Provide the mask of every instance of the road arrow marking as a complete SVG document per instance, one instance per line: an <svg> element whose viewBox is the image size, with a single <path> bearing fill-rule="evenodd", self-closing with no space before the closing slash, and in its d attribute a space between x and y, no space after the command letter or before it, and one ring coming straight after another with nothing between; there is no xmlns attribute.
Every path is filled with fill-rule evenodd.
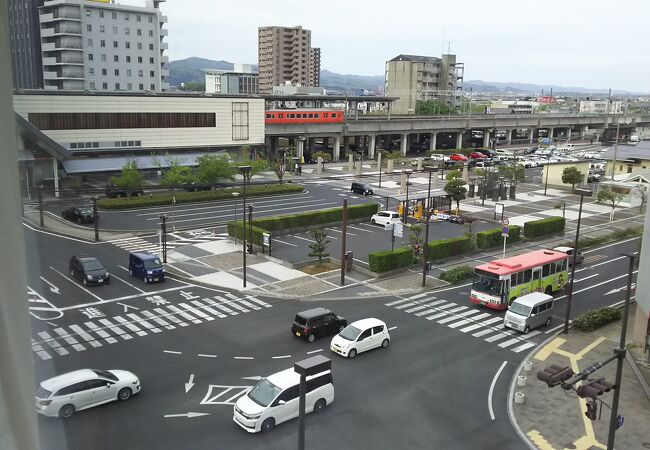
<svg viewBox="0 0 650 450"><path fill-rule="evenodd" d="M603 295L609 295L615 293L616 293L627 290L627 286L623 286L623 287L615 289L613 289ZM636 285L636 283L632 283L631 288L634 289L635 289Z"/></svg>
<svg viewBox="0 0 650 450"><path fill-rule="evenodd" d="M185 392L188 393L191 388L195 385L194 380L194 374L191 374L187 383L185 383Z"/></svg>
<svg viewBox="0 0 650 450"><path fill-rule="evenodd" d="M253 376L249 377L242 377L242 379L249 380L259 381L263 379L265 377L259 376Z"/></svg>
<svg viewBox="0 0 650 450"><path fill-rule="evenodd" d="M49 285L50 291L56 294L59 294L60 296L60 289L52 283L47 280L42 276L40 276L40 279L44 281L45 283Z"/></svg>
<svg viewBox="0 0 650 450"><path fill-rule="evenodd" d="M183 417L190 418L208 415L210 415L210 413L189 412L188 413L176 414L172 414L164 415L165 418L170 418Z"/></svg>
<svg viewBox="0 0 650 450"><path fill-rule="evenodd" d="M129 308L136 310L139 310L139 308L129 305L121 303L122 302L117 302L117 304L122 306L124 307L124 311L123 312L127 313Z"/></svg>

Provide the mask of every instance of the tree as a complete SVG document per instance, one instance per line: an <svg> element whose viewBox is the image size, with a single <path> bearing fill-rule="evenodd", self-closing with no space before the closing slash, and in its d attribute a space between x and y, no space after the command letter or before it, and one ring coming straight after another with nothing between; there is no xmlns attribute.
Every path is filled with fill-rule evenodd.
<svg viewBox="0 0 650 450"><path fill-rule="evenodd" d="M618 204L622 201L625 196L625 194L619 191L617 191L611 188L603 188L598 191L597 198L598 203L605 203L611 206L612 210L610 214L610 220L614 220L615 209Z"/></svg>
<svg viewBox="0 0 650 450"><path fill-rule="evenodd" d="M562 174L562 182L565 184L572 184L572 189L575 188L575 185L583 182L584 178L584 174L578 170L575 166L565 167Z"/></svg>
<svg viewBox="0 0 650 450"><path fill-rule="evenodd" d="M212 185L225 180L234 180L236 170L226 156L222 155L210 154L197 158L198 165L196 171L197 177L201 182Z"/></svg>
<svg viewBox="0 0 650 450"><path fill-rule="evenodd" d="M523 181L525 177L525 167L521 164L515 164L517 165L498 166L498 172L499 176L507 179L514 180L514 179L518 180Z"/></svg>
<svg viewBox="0 0 650 450"><path fill-rule="evenodd" d="M143 185L143 177L138 170L136 161L128 161L123 167L120 175L118 176L111 177L111 181L114 186L121 188L127 191L127 193L131 193L135 189Z"/></svg>
<svg viewBox="0 0 650 450"><path fill-rule="evenodd" d="M328 162L332 160L332 156L330 153L323 151L319 151L317 152L312 153L312 159L316 161L317 161L318 156L322 158L324 162Z"/></svg>
<svg viewBox="0 0 650 450"><path fill-rule="evenodd" d="M331 242L327 238L327 234L325 228L322 226L316 226L311 229L310 232L315 242L310 243L309 248L313 251L308 254L308 256L313 257L318 257L318 261L317 266L322 266L322 258L329 256L329 253L326 253L327 248L327 244Z"/></svg>
<svg viewBox="0 0 650 450"><path fill-rule="evenodd" d="M281 183L286 172L286 162L293 154L295 150L291 146L288 150L279 148L273 140L269 140L261 152L263 158L266 162L268 167L272 169Z"/></svg>
<svg viewBox="0 0 650 450"><path fill-rule="evenodd" d="M452 180L461 178L461 172L458 170L452 170L448 172L445 177L447 181L451 181Z"/></svg>
<svg viewBox="0 0 650 450"><path fill-rule="evenodd" d="M249 146L244 145L241 149L239 158L236 165L250 166L251 170L245 178L247 182L250 182L253 176L268 168L268 163L263 159L258 159L254 160L250 158L250 151Z"/></svg>
<svg viewBox="0 0 650 450"><path fill-rule="evenodd" d="M647 202L648 194L648 186L643 184L639 184L636 188L637 193L641 200L641 202L639 206L639 212L642 213L644 212L645 206Z"/></svg>
<svg viewBox="0 0 650 450"><path fill-rule="evenodd" d="M408 238L413 250L414 255L419 255L420 251L420 247L421 241L420 234L422 230L422 226L418 224L407 224L408 228L411 230L412 234Z"/></svg>
<svg viewBox="0 0 650 450"><path fill-rule="evenodd" d="M456 201L457 209L459 209L459 201L466 198L467 190L465 186L465 181L461 179L454 179L447 182L444 188L444 191L451 196L452 200Z"/></svg>
<svg viewBox="0 0 650 450"><path fill-rule="evenodd" d="M192 169L186 166L181 165L183 161L179 158L170 157L166 159L169 166L164 172L161 182L164 186L176 186L192 182L194 177L192 173Z"/></svg>
<svg viewBox="0 0 650 450"><path fill-rule="evenodd" d="M205 92L205 83L200 82L196 81L188 81L190 82L182 83L181 90L186 91L201 92Z"/></svg>
<svg viewBox="0 0 650 450"><path fill-rule="evenodd" d="M418 101L416 104L416 115L435 115L439 114L443 115L456 114L456 110L452 108L441 102L437 100L428 100L424 101Z"/></svg>

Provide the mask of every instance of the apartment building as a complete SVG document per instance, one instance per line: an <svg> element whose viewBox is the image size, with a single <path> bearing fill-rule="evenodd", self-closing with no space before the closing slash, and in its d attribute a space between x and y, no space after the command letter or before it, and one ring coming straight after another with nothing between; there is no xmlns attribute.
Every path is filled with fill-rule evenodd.
<svg viewBox="0 0 650 450"><path fill-rule="evenodd" d="M442 58L401 54L386 63L385 79L386 95L400 98L392 106L392 111L397 114L415 114L417 101L438 100L450 106L454 105L456 100L455 91L460 88L464 73L464 64L456 62L456 55L448 54L443 54Z"/></svg>
<svg viewBox="0 0 650 450"><path fill-rule="evenodd" d="M48 0L40 9L40 35L42 54L42 71L45 90L137 91L161 91L170 88L166 80L170 72L164 67L169 58L163 54L169 48L164 39L168 33L163 27L167 20L158 7L166 0L145 0L144 7L123 5L103 0Z"/></svg>
<svg viewBox="0 0 650 450"><path fill-rule="evenodd" d="M259 93L271 93L273 86L283 85L287 82L295 85L308 86L318 86L320 75L320 49L311 47L311 31L304 29L300 26L292 27L281 27L270 26L258 28L258 35Z"/></svg>
<svg viewBox="0 0 650 450"><path fill-rule="evenodd" d="M205 74L205 89L208 94L258 94L258 73L254 72L251 64L235 64L232 71L225 70L207 69L203 70Z"/></svg>
<svg viewBox="0 0 650 450"><path fill-rule="evenodd" d="M12 63L13 87L21 89L37 89L43 87L41 51L40 42L40 28L38 8L43 5L44 0L8 0L9 43Z"/></svg>

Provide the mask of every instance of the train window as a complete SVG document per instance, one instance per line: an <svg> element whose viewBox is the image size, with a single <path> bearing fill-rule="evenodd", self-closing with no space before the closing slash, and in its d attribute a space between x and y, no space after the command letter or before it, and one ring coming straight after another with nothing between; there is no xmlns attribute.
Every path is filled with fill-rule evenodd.
<svg viewBox="0 0 650 450"><path fill-rule="evenodd" d="M317 113L315 114L314 115L315 118L319 118L320 116L321 115Z"/></svg>
<svg viewBox="0 0 650 450"><path fill-rule="evenodd" d="M308 116L309 118L313 118L314 114L313 116L313 113L309 113Z"/></svg>
<svg viewBox="0 0 650 450"><path fill-rule="evenodd" d="M332 113L331 116L332 118L336 118L338 116L334 113Z"/></svg>
<svg viewBox="0 0 650 450"><path fill-rule="evenodd" d="M289 118L295 118L295 114L289 114Z"/></svg>
<svg viewBox="0 0 650 450"><path fill-rule="evenodd" d="M302 118L307 118L307 114L305 113L303 113L302 116Z"/></svg>
<svg viewBox="0 0 650 450"><path fill-rule="evenodd" d="M284 114L280 114L277 116L281 119L284 118Z"/></svg>
<svg viewBox="0 0 650 450"><path fill-rule="evenodd" d="M329 113L324 113L324 118L328 118L329 117Z"/></svg>
<svg viewBox="0 0 650 450"><path fill-rule="evenodd" d="M271 114L266 114L266 118L269 119L273 118L273 115Z"/></svg>

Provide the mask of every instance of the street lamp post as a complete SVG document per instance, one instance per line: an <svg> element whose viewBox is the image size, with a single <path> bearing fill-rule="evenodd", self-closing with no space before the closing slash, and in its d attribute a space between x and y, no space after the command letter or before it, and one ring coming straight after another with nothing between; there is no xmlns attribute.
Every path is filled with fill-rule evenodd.
<svg viewBox="0 0 650 450"><path fill-rule="evenodd" d="M248 175L251 171L251 166L238 166L238 171L242 174L243 178L243 286L245 289L247 285L246 266L247 241L246 224L246 187Z"/></svg>
<svg viewBox="0 0 650 450"><path fill-rule="evenodd" d="M237 244L237 233L236 229L237 211L237 199L239 195L239 192L232 192L232 193L234 200L234 232L234 236L235 244Z"/></svg>
<svg viewBox="0 0 650 450"><path fill-rule="evenodd" d="M249 228L248 233L249 239L249 243L246 250L250 250L251 255L252 253L252 247L253 233L252 229L253 211L253 206L252 204L248 206L248 226Z"/></svg>
<svg viewBox="0 0 650 450"><path fill-rule="evenodd" d="M410 170L405 170L404 172L406 175L406 196L403 214L404 222L405 226L407 223L408 204L409 186L409 179L413 172Z"/></svg>
<svg viewBox="0 0 650 450"><path fill-rule="evenodd" d="M580 203L578 219L572 259L571 275L570 278L567 296L567 303L565 315L564 334L568 334L570 315L574 281L575 273L577 250L578 252L579 236L581 221L581 217L583 202L585 196L590 197L593 195L592 191L585 189L574 189L574 193L580 195Z"/></svg>
<svg viewBox="0 0 650 450"><path fill-rule="evenodd" d="M95 242L99 241L99 227L98 220L97 203L97 199L94 195L92 198L93 206L93 216L94 236L94 240Z"/></svg>
<svg viewBox="0 0 650 450"><path fill-rule="evenodd" d="M430 206L431 188L431 184L432 172L437 169L430 167L424 168L429 172L428 189L428 193L426 203L425 212L426 216L425 237L423 252L423 268L422 283L422 287L426 287L426 278L428 262L428 245L430 214Z"/></svg>

